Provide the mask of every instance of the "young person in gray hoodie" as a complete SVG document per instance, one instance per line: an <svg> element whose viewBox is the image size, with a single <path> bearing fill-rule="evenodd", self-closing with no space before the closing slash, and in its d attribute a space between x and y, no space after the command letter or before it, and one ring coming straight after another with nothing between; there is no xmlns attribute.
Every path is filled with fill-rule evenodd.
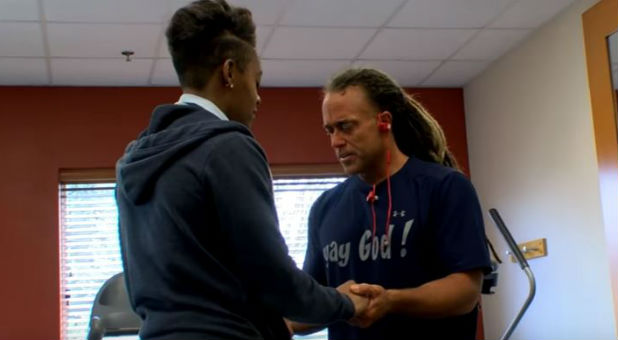
<svg viewBox="0 0 618 340"><path fill-rule="evenodd" d="M172 18L166 33L168 44L183 93L177 103L155 107L149 126L126 149L116 166L120 237L126 282L132 306L144 321L139 335L146 339L270 339L291 338L283 318L307 323L324 324L350 319L367 307L367 299L349 293L349 282L335 289L322 286L296 267L279 231L268 164L264 153L249 130L260 100L258 93L261 69L255 49L255 27L248 9L229 6L224 0L201 0L179 9Z"/></svg>

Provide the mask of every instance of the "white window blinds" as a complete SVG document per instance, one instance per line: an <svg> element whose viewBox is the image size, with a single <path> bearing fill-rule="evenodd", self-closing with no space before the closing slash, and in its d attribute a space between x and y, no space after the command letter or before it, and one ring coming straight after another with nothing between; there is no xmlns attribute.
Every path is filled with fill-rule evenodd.
<svg viewBox="0 0 618 340"><path fill-rule="evenodd" d="M62 300L62 335L64 340L85 339L87 334L91 306L98 290L107 279L122 270L117 223L118 216L114 194L115 183L84 183L80 184L64 184L60 185L61 229L61 278ZM279 179L274 181L275 202L279 217L281 231L289 248L290 254L300 268L302 266L306 249L307 218L310 207L317 197L325 190L344 180L344 177L330 178ZM298 337L305 339L316 339L325 338L325 331L306 337Z"/></svg>
<svg viewBox="0 0 618 340"><path fill-rule="evenodd" d="M280 230L286 241L290 255L294 260L298 267L302 267L304 260L307 244L307 220L310 208L313 203L324 191L333 187L346 178L340 178L290 179L278 179L274 180L274 189L275 203L279 219Z"/></svg>
<svg viewBox="0 0 618 340"><path fill-rule="evenodd" d="M62 334L64 339L86 339L91 307L95 296L104 281L122 270L117 223L117 210L114 195L115 183L97 183L95 184L64 184L60 186L61 208L61 248Z"/></svg>

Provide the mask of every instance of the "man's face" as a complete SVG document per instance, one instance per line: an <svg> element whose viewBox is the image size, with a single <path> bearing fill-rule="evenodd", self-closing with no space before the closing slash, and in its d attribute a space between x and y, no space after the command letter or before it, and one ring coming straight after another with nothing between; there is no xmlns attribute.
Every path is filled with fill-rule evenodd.
<svg viewBox="0 0 618 340"><path fill-rule="evenodd" d="M233 93L234 91L234 98L228 113L229 118L250 127L255 117L259 105L261 101L258 91L262 73L261 66L258 58L255 55L245 68L243 73L237 67L238 77L234 84Z"/></svg>
<svg viewBox="0 0 618 340"><path fill-rule="evenodd" d="M364 177L375 175L380 167L378 163L384 147L377 125L377 117L378 108L371 104L367 98L363 89L357 86L350 86L339 92L331 92L326 94L322 104L323 125L330 138L331 146L347 174L358 174Z"/></svg>

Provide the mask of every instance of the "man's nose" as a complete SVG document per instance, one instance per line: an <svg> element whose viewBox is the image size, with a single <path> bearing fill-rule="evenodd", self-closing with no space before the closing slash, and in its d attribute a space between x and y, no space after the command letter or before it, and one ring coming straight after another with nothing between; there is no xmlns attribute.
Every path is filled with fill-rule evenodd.
<svg viewBox="0 0 618 340"><path fill-rule="evenodd" d="M341 137L339 133L335 131L330 136L331 147L334 148L339 148L345 145L345 139Z"/></svg>

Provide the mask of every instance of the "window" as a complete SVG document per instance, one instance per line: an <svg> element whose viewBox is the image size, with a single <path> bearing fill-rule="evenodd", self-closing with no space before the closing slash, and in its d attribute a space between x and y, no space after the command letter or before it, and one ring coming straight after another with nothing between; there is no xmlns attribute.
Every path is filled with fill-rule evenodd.
<svg viewBox="0 0 618 340"><path fill-rule="evenodd" d="M280 230L286 241L290 255L299 267L303 266L307 243L307 220L310 208L312 204L319 196L322 192L333 187L344 180L346 178L336 177L334 178L298 179L278 179L274 180L274 189L275 203L279 218Z"/></svg>
<svg viewBox="0 0 618 340"><path fill-rule="evenodd" d="M94 184L64 184L60 186L61 208L61 253L62 325L63 339L86 339L91 306L95 296L105 280L122 270L117 224L117 212L114 194L115 183L96 183Z"/></svg>
<svg viewBox="0 0 618 340"><path fill-rule="evenodd" d="M114 194L115 183L72 183L67 182L60 185L61 215L61 248L62 332L63 340L84 339L87 334L91 306L96 294L106 279L122 270L117 224L117 212ZM306 247L306 234L307 218L310 206L321 193L345 179L341 177L325 178L279 179L274 180L275 203L278 211L281 231L289 248L290 254L300 268L303 264ZM319 339L327 337L325 331L308 336L296 338L309 339Z"/></svg>

